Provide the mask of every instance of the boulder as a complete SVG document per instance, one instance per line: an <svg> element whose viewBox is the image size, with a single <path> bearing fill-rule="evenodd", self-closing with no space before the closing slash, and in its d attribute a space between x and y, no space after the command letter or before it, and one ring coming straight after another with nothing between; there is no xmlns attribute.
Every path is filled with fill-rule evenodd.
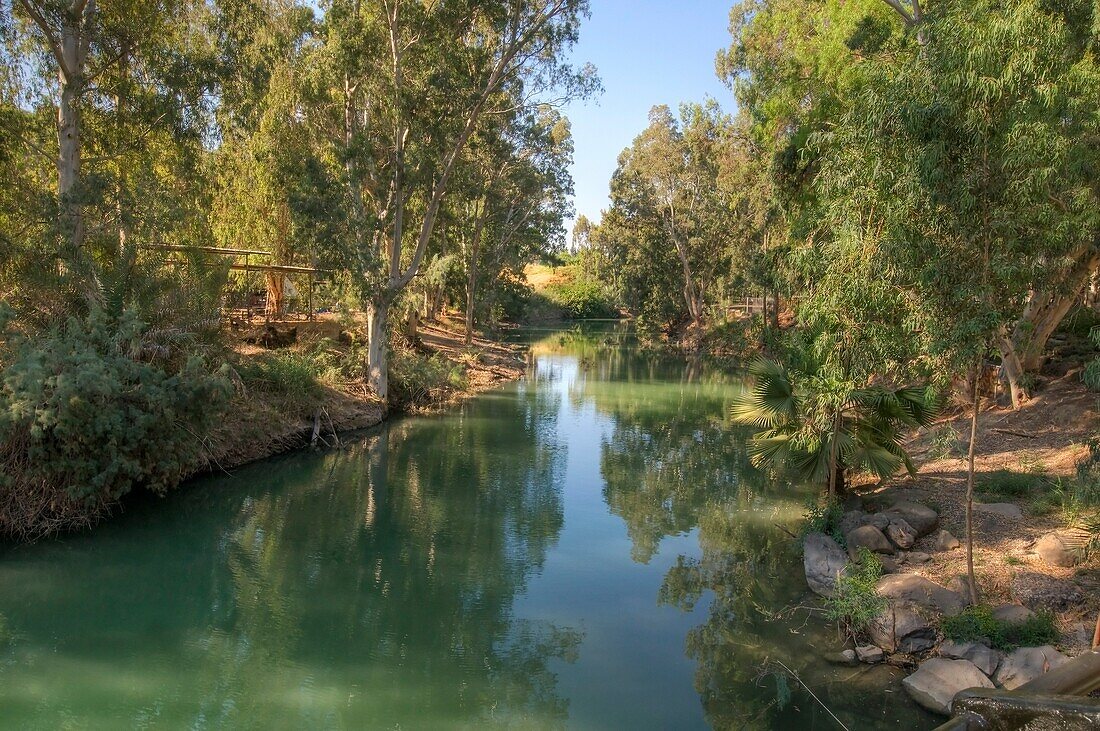
<svg viewBox="0 0 1100 731"><path fill-rule="evenodd" d="M878 513L865 515L864 524L873 526L881 531L884 531L890 523L890 518L884 514Z"/></svg>
<svg viewBox="0 0 1100 731"><path fill-rule="evenodd" d="M885 658L882 649L873 644L871 645L856 646L855 652L859 660L864 663L875 664L880 662Z"/></svg>
<svg viewBox="0 0 1100 731"><path fill-rule="evenodd" d="M886 652L918 653L932 648L935 643L936 631L924 614L922 608L917 605L902 601L889 604L882 612L869 623L867 630L872 642Z"/></svg>
<svg viewBox="0 0 1100 731"><path fill-rule="evenodd" d="M883 554L877 554L883 570L883 573L888 574L896 573L899 569L899 561L894 557Z"/></svg>
<svg viewBox="0 0 1100 731"><path fill-rule="evenodd" d="M952 659L965 659L972 663L986 675L992 677L1000 663L1002 656L999 652L994 650L983 644L972 642L959 643L947 640L939 646L939 655Z"/></svg>
<svg viewBox="0 0 1100 731"><path fill-rule="evenodd" d="M1025 605L1034 608L1046 608L1057 612L1064 611L1081 603L1085 599L1078 585L1071 579L1060 578L1033 571L1018 571L1013 576L1011 586L1012 596Z"/></svg>
<svg viewBox="0 0 1100 731"><path fill-rule="evenodd" d="M880 530L870 525L863 525L847 534L846 539L848 556L854 561L858 561L858 548L865 548L875 553L893 554L895 550L893 546Z"/></svg>
<svg viewBox="0 0 1100 731"><path fill-rule="evenodd" d="M993 618L1000 622L1008 624L1020 624L1024 622L1034 615L1033 611L1022 605L1018 604L1004 604L993 609L992 614Z"/></svg>
<svg viewBox="0 0 1100 731"><path fill-rule="evenodd" d="M895 518L889 522L885 529L885 533L888 539L896 546L901 549L906 550L912 547L915 542L917 537L916 532L903 518Z"/></svg>
<svg viewBox="0 0 1100 731"><path fill-rule="evenodd" d="M982 513L996 516L1012 520L1017 520L1022 519L1023 515L1022 511L1019 506L1013 503L975 503L973 507L974 511L978 513Z"/></svg>
<svg viewBox="0 0 1100 731"><path fill-rule="evenodd" d="M927 563L931 558L930 554L918 551L910 551L906 556L906 562L910 564L918 564Z"/></svg>
<svg viewBox="0 0 1100 731"><path fill-rule="evenodd" d="M831 664L851 666L858 664L857 653L852 649L846 649L842 651L829 653L824 656L824 659Z"/></svg>
<svg viewBox="0 0 1100 731"><path fill-rule="evenodd" d="M994 677L996 683L1007 690L1013 690L1068 661L1067 657L1051 646L1020 648L1004 657Z"/></svg>
<svg viewBox="0 0 1100 731"><path fill-rule="evenodd" d="M804 567L807 584L811 590L822 596L831 597L835 588L837 577L846 570L848 558L844 551L834 539L821 533L814 532L807 535L804 541Z"/></svg>
<svg viewBox="0 0 1100 731"><path fill-rule="evenodd" d="M1057 532L1053 532L1045 535L1036 543L1035 550L1042 560L1049 565L1059 567L1073 567L1080 561L1080 556L1070 549L1063 535Z"/></svg>
<svg viewBox="0 0 1100 731"><path fill-rule="evenodd" d="M958 615L967 605L965 599L958 594L923 577L913 574L895 574L881 577L876 584L876 590L881 596L910 603L949 616Z"/></svg>
<svg viewBox="0 0 1100 731"><path fill-rule="evenodd" d="M867 514L860 510L852 510L843 514L837 525L841 535L846 535L852 531L866 523Z"/></svg>
<svg viewBox="0 0 1100 731"><path fill-rule="evenodd" d="M939 531L934 538L933 545L936 551L950 551L961 547L960 541L948 531L944 529Z"/></svg>
<svg viewBox="0 0 1100 731"><path fill-rule="evenodd" d="M973 663L963 659L953 659L933 658L921 664L917 671L903 680L902 683L909 695L920 705L931 711L949 716L955 695L961 691L971 688L994 688L993 684Z"/></svg>
<svg viewBox="0 0 1100 731"><path fill-rule="evenodd" d="M937 513L924 505L907 501L897 501L884 513L890 517L896 516L902 518L917 532L918 536L929 535L938 525L939 518Z"/></svg>
<svg viewBox="0 0 1100 731"><path fill-rule="evenodd" d="M949 590L953 591L963 597L969 605L969 587L968 580L966 575L957 575L947 582L946 586Z"/></svg>

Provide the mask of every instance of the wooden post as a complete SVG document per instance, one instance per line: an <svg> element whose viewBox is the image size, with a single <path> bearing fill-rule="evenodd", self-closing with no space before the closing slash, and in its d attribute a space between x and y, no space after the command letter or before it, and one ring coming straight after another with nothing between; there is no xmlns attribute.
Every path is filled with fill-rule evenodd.
<svg viewBox="0 0 1100 731"><path fill-rule="evenodd" d="M314 318L313 289L314 289L314 277L312 271L309 275L308 305L308 319L311 323Z"/></svg>

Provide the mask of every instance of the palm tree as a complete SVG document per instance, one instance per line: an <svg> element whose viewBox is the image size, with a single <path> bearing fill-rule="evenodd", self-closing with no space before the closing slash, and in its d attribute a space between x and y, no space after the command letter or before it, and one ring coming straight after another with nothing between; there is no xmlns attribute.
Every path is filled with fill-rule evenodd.
<svg viewBox="0 0 1100 731"><path fill-rule="evenodd" d="M768 359L760 359L751 365L752 387L733 404L732 417L737 422L761 429L748 443L753 464L758 467L784 465L793 469L799 477L808 481L825 481L831 499L844 487L847 471L866 471L883 478L896 473L903 465L911 474L916 471L901 443L903 429L930 425L938 411L938 404L926 388L855 387L841 373L815 360L793 369Z"/></svg>

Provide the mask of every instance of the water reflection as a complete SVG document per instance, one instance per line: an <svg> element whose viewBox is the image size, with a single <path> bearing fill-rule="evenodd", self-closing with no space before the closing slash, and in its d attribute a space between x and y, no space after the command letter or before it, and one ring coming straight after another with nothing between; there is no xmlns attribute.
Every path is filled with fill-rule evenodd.
<svg viewBox="0 0 1100 731"><path fill-rule="evenodd" d="M12 665L0 666L0 696L7 724L54 729L68 720L95 727L391 728L404 724L473 728L562 725L569 705L558 693L549 659L573 660L583 636L576 629L513 617L512 604L541 565L562 528L563 510L558 477L564 453L545 420L554 413L538 390L517 397L491 397L445 418L395 421L364 442L322 460L305 454L244 471L172 501L173 510L154 504L88 538L13 551L0 569L0 610L21 635Z"/></svg>

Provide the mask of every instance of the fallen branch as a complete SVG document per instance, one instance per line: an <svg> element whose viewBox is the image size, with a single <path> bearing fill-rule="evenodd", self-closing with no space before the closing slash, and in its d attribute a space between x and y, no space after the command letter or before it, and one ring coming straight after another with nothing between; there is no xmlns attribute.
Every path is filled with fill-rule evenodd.
<svg viewBox="0 0 1100 731"><path fill-rule="evenodd" d="M1035 438L1035 435L1022 432L1015 431L1007 429L997 428L991 428L990 431L1003 434L1025 438L1031 439Z"/></svg>

